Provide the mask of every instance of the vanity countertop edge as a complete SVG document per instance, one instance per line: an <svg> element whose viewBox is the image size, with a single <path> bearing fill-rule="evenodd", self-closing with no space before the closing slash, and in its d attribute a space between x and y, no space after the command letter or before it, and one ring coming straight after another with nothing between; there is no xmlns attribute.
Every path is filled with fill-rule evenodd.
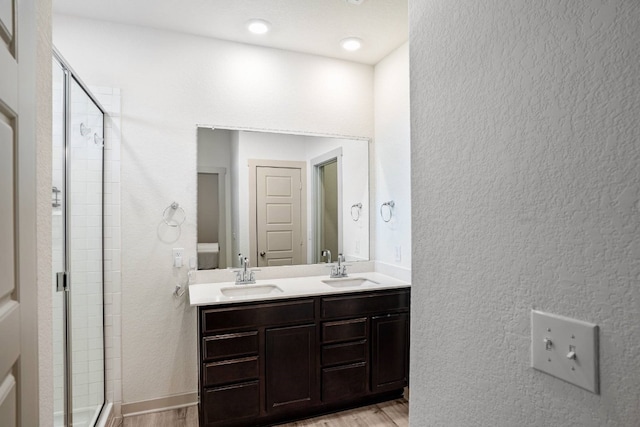
<svg viewBox="0 0 640 427"><path fill-rule="evenodd" d="M351 273L346 279L363 278L375 283L358 286L350 286L337 288L328 285L323 282L329 279L327 275L274 279L256 280L256 284L248 285L237 285L233 282L191 284L188 289L190 306L197 306L218 305L262 301L268 301L304 297L353 293L394 289L395 288L408 288L411 284L377 272ZM222 294L221 290L227 288L249 286L260 286L277 285L283 292L262 295L226 296Z"/></svg>

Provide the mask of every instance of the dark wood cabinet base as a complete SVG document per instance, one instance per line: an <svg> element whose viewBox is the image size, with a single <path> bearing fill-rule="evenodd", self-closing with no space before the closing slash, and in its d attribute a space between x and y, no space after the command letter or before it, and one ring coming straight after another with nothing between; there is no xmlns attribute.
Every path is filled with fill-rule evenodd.
<svg viewBox="0 0 640 427"><path fill-rule="evenodd" d="M246 426L266 426L315 416L398 398L403 394L408 378L410 292L408 288L281 300L272 302L241 303L198 307L200 391L199 420L201 427Z"/></svg>

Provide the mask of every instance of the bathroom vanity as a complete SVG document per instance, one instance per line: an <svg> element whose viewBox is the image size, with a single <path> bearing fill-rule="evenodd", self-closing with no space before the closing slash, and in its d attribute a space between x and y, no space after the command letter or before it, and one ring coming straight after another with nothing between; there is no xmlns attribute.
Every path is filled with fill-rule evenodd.
<svg viewBox="0 0 640 427"><path fill-rule="evenodd" d="M286 279L240 288L246 285L220 284L192 285L190 292L191 305L198 305L200 426L267 425L399 397L408 381L409 325L410 289L408 285L375 273L365 273L368 278L365 284L326 281L319 277Z"/></svg>

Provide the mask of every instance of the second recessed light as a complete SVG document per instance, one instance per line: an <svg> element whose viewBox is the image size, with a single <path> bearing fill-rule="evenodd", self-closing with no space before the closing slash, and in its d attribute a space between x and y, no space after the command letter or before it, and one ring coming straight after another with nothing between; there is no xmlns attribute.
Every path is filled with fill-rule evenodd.
<svg viewBox="0 0 640 427"><path fill-rule="evenodd" d="M342 48L348 51L355 51L359 50L362 46L362 40L356 37L350 37L342 40L341 39L340 45L341 43Z"/></svg>
<svg viewBox="0 0 640 427"><path fill-rule="evenodd" d="M250 32L254 34L264 34L268 32L271 28L271 24L267 21L260 19L252 19L247 23L247 27Z"/></svg>

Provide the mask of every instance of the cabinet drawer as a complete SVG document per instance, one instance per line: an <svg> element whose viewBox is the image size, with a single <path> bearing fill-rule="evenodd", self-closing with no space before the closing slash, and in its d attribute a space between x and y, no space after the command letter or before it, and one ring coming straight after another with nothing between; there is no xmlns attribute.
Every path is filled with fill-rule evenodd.
<svg viewBox="0 0 640 427"><path fill-rule="evenodd" d="M367 332L367 318L359 318L357 319L351 319L342 321L328 322L324 322L322 325L322 338L324 343L338 342L343 341L349 341L366 338Z"/></svg>
<svg viewBox="0 0 640 427"><path fill-rule="evenodd" d="M327 402L350 398L366 393L367 389L366 363L359 363L346 366L342 366L333 368L326 368L322 370L322 401Z"/></svg>
<svg viewBox="0 0 640 427"><path fill-rule="evenodd" d="M300 323L309 322L314 320L314 299L278 303L228 307L224 308L205 309L201 311L202 331L205 334L222 330L235 329L256 326L274 326L283 324Z"/></svg>
<svg viewBox="0 0 640 427"><path fill-rule="evenodd" d="M202 398L202 408L204 421L205 425L215 425L219 423L228 423L232 421L247 418L257 417L260 411L259 388L259 381L245 383L231 386L209 389L205 389Z"/></svg>
<svg viewBox="0 0 640 427"><path fill-rule="evenodd" d="M410 297L409 289L399 291L378 293L367 295L356 295L322 298L321 308L322 318L333 317L355 316L365 314L381 313L388 311L399 311L409 309Z"/></svg>
<svg viewBox="0 0 640 427"><path fill-rule="evenodd" d="M259 371L258 356L215 362L205 364L203 370L205 387L227 384L257 379L259 375Z"/></svg>
<svg viewBox="0 0 640 427"><path fill-rule="evenodd" d="M367 340L362 340L362 341L328 345L323 346L321 356L321 361L323 366L360 362L365 361L367 352Z"/></svg>
<svg viewBox="0 0 640 427"><path fill-rule="evenodd" d="M219 335L204 337L202 344L203 360L228 359L240 356L257 354L259 345L258 336L258 331L249 331L247 332Z"/></svg>

